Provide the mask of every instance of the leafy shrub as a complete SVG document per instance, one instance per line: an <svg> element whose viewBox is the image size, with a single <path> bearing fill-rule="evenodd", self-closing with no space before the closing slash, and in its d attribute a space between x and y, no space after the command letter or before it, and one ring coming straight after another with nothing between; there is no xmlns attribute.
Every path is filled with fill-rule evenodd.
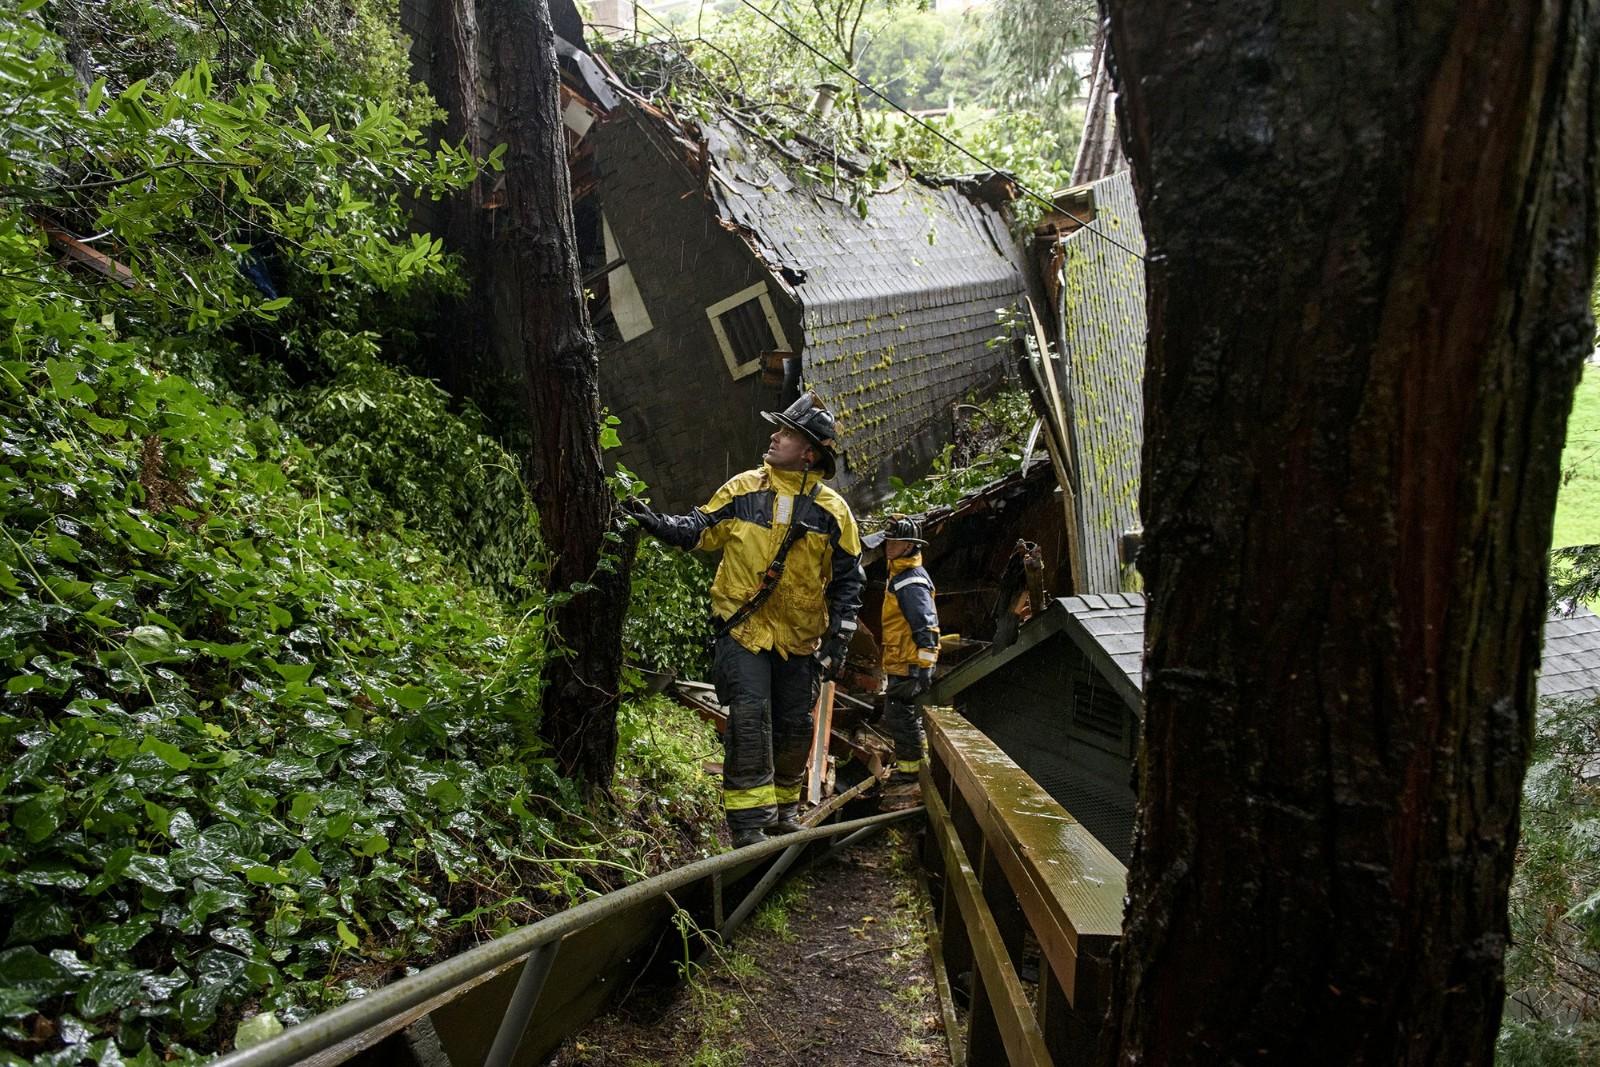
<svg viewBox="0 0 1600 1067"><path fill-rule="evenodd" d="M1507 959L1507 1005L1497 1051L1497 1062L1534 1067L1562 1067L1595 1062L1600 1055L1600 703L1552 700L1540 707L1532 762L1525 783L1518 861L1510 902L1512 943Z"/></svg>
<svg viewBox="0 0 1600 1067"><path fill-rule="evenodd" d="M23 300L0 305L8 346L0 371L4 543L0 545L0 656L8 667L0 729L7 756L0 803L14 830L0 852L0 896L11 919L0 964L4 1017L21 1018L72 995L54 1024L61 1033L74 1014L93 1033L108 1027L125 1041L153 1019L203 1035L223 1005L253 998L287 1009L340 995L301 981L330 971L343 953L394 959L434 951L461 879L497 882L487 842L552 825L545 798L560 798L564 787L531 749L542 651L539 615L510 616L413 532L372 528L311 451L269 417L255 416L158 367L148 345L120 339L69 303ZM550 891L565 900L581 883L560 881Z"/></svg>
<svg viewBox="0 0 1600 1067"><path fill-rule="evenodd" d="M952 505L971 492L992 481L1021 468L1028 435L1035 417L1027 394L1018 389L999 394L980 405L964 405L966 412L957 440L944 447L927 476L909 485L896 478L890 479L895 492L880 510L880 514L921 514L935 507Z"/></svg>
<svg viewBox="0 0 1600 1067"><path fill-rule="evenodd" d="M654 874L682 862L686 856L707 854L717 845L716 830L721 826L722 802L720 778L705 773L705 761L722 759L721 743L715 729L687 709L662 696L649 696L624 703L619 713L618 770L614 792L618 806L632 817L635 827L619 835L617 855L629 861L642 874Z"/></svg>
<svg viewBox="0 0 1600 1067"><path fill-rule="evenodd" d="M713 572L711 564L700 555L669 548L648 537L641 539L632 574L631 599L624 632L624 642L634 660L652 669L672 672L681 677L703 677L709 666L708 640L711 608L709 593Z"/></svg>
<svg viewBox="0 0 1600 1067"><path fill-rule="evenodd" d="M392 511L394 524L426 532L480 581L512 598L536 595L544 573L536 511L519 475L519 461L486 433L474 408L459 415L451 411L449 397L432 381L403 372L380 361L374 336L358 337L358 353L340 362L331 380L297 401L290 417L296 430L319 447L324 465L347 474L346 496L368 495Z"/></svg>

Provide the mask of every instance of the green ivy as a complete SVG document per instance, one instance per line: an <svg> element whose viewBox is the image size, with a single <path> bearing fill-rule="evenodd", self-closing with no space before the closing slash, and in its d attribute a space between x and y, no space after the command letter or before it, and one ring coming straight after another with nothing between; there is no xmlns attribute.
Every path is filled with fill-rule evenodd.
<svg viewBox="0 0 1600 1067"><path fill-rule="evenodd" d="M66 64L66 47L35 2L0 15L0 81L9 125L0 176L0 826L0 1063L187 1062L338 1003L393 973L647 871L668 839L703 848L691 825L711 811L704 781L673 763L704 744L703 728L669 705L624 710L630 728L620 810L583 812L536 740L545 633L536 517L504 451L432 384L389 367L375 327L394 306L453 284L439 243L410 229L400 195L444 195L472 177L474 160L426 145L405 101L313 93L234 40L225 78L212 73L222 35L211 30L96 44L104 57L151 60L148 78L117 70L88 85ZM40 218L96 238L92 247L132 271L129 286L62 259ZM239 15L290 19L298 8L284 3ZM191 65L165 71L163 39Z"/></svg>
<svg viewBox="0 0 1600 1067"><path fill-rule="evenodd" d="M369 333L348 340L349 355L340 361L330 380L300 399L287 415L297 432L317 446L324 464L345 471L347 496L363 496L389 512L394 525L426 532L479 581L513 599L538 595L547 568L538 534L538 516L520 476L520 462L489 435L477 410L453 411L449 397L434 382L399 370L381 360L376 336Z"/></svg>
<svg viewBox="0 0 1600 1067"><path fill-rule="evenodd" d="M947 444L935 458L929 475L909 485L897 478L890 478L894 493L878 511L882 515L923 513L935 507L952 505L980 487L1021 468L1028 435L1035 417L1027 393L1017 390L1000 393L979 405L966 405L969 415L960 442Z"/></svg>

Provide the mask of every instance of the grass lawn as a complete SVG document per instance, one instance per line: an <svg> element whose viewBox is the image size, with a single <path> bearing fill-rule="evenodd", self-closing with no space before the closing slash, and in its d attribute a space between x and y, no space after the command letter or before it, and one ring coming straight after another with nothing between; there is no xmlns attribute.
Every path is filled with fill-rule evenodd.
<svg viewBox="0 0 1600 1067"><path fill-rule="evenodd" d="M1577 390L1569 422L1562 462L1563 483L1559 491L1552 548L1600 543L1600 368L1588 366Z"/></svg>

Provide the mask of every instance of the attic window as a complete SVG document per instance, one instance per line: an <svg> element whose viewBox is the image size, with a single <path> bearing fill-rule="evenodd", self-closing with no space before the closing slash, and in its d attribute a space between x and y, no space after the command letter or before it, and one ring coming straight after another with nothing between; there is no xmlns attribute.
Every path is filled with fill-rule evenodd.
<svg viewBox="0 0 1600 1067"><path fill-rule="evenodd" d="M759 282L709 307L706 311L731 376L737 380L760 371L764 352L791 351L764 282Z"/></svg>

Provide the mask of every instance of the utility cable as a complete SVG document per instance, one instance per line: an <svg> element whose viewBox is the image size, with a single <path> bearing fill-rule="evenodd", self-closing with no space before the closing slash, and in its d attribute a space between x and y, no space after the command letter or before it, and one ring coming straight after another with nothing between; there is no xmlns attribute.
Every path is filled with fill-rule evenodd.
<svg viewBox="0 0 1600 1067"><path fill-rule="evenodd" d="M798 44L909 119L989 172L1001 173L999 169L919 117L913 114L853 72L816 48L783 23L773 17L750 0L740 0L744 5L785 34ZM1088 230L1143 262L1147 262L1146 257L1113 238L1102 230L1093 226L1091 221L1081 218L1013 178L1014 183L1024 193L1051 210L1063 214Z"/></svg>

